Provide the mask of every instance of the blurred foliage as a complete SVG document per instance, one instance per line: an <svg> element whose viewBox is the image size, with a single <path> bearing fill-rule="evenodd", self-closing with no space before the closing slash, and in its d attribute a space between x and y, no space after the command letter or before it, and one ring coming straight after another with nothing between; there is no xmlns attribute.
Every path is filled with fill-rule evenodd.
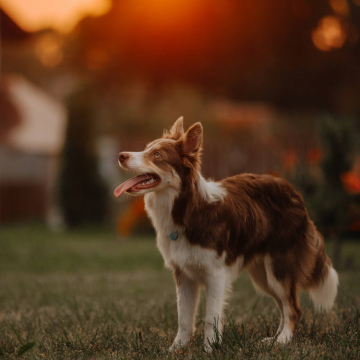
<svg viewBox="0 0 360 360"><path fill-rule="evenodd" d="M95 138L93 122L93 116L91 108L91 97L87 91L80 91L70 99L68 107L69 111L69 118L65 144L63 154L63 158L62 169L60 177L59 193L59 202L62 208L65 220L68 226L73 227L88 223L101 223L106 219L108 203L108 194L104 183L99 173L97 156L95 148Z"/></svg>
<svg viewBox="0 0 360 360"><path fill-rule="evenodd" d="M6 72L21 71L34 81L62 96L73 92L86 81L87 90L76 93L69 104L70 119L61 180L60 199L67 222L71 225L103 220L107 209L105 189L97 170L94 137L109 136L119 142L119 150L142 150L147 142L159 137L163 128L168 128L175 119L183 114L186 126L201 120L205 129L203 167L204 175L218 179L244 171L279 174L284 172L304 195L309 211L318 224L329 232L338 233L359 219L359 193L349 193L344 184L356 189L357 176L350 175L355 133L359 134L359 121L345 121L342 116L360 116L360 8L358 0L262 0L250 1L224 0L210 4L205 0L156 1L150 0L114 1L110 11L102 16L84 18L70 34L61 35L44 32L35 35L31 47L13 52L5 50L2 62ZM41 62L41 51L50 48L62 54L58 65ZM119 225L127 234L136 217L125 215ZM315 135L319 115L325 111L335 117L323 120L319 130L321 141Z"/></svg>
<svg viewBox="0 0 360 360"><path fill-rule="evenodd" d="M350 120L328 118L321 122L320 133L325 156L320 165L323 175L323 180L316 194L316 206L319 223L326 227L332 232L339 234L349 228L348 207L351 195L347 193L342 183L341 176L345 173L351 170L353 159L353 143L352 139L353 135L353 130Z"/></svg>
<svg viewBox="0 0 360 360"><path fill-rule="evenodd" d="M226 0L210 4L205 0L162 2L147 0L137 1L114 1L111 10L101 17L84 19L75 30L68 45L70 55L68 59L75 68L97 74L100 88L111 91L132 79L146 79L150 81L155 95L163 85L184 82L198 85L208 92L238 100L265 100L281 106L305 105L339 110L359 109L358 101L360 72L358 67L360 48L359 36L360 18L360 7L351 1L345 1L346 9L341 10L327 0L278 0L274 1L260 0L249 2ZM328 42L329 51L320 51L313 39L315 30L319 32L318 38ZM325 18L331 20L326 28L321 28Z"/></svg>
<svg viewBox="0 0 360 360"><path fill-rule="evenodd" d="M307 205L310 212L316 223L326 234L336 236L343 234L351 228L351 222L355 220L352 213L354 209L360 207L359 196L350 192L346 187L344 183L344 175L349 173L352 170L357 149L357 139L359 135L356 125L357 120L351 119L326 117L319 122L319 133L322 156L323 157L319 164L312 163L305 159L301 159L294 172L290 178L304 196Z"/></svg>

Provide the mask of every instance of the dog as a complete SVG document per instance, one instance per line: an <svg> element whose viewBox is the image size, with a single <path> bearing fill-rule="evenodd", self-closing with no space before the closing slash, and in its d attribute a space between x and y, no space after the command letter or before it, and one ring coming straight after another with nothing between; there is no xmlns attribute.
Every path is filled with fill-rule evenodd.
<svg viewBox="0 0 360 360"><path fill-rule="evenodd" d="M163 137L148 144L143 152L120 152L119 163L124 170L129 170L138 175L115 188L114 194L117 198L125 192L132 195L144 195L145 208L157 233L157 245L164 259L165 266L173 271L176 287L178 315L178 332L170 350L186 344L194 331L195 320L199 299L200 288L204 285L206 292L205 348L211 351L213 344L221 339L223 309L233 282L243 269L247 270L256 290L271 296L280 310L281 320L274 339L281 343L287 343L292 337L302 314L299 304L299 291L308 291L317 310L328 310L333 306L337 292L338 276L325 252L324 240L309 217L302 196L284 179L268 175L240 174L217 182L205 180L201 173L201 156L203 140L203 126L196 122L185 133L182 116L174 124L169 132L165 131Z"/></svg>

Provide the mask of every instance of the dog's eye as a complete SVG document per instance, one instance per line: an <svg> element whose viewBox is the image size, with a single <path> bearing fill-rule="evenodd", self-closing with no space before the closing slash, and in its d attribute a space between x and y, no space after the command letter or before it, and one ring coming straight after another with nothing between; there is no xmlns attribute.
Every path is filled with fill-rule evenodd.
<svg viewBox="0 0 360 360"><path fill-rule="evenodd" d="M160 157L161 156L159 152L155 152L157 153L154 153L155 158L156 157Z"/></svg>

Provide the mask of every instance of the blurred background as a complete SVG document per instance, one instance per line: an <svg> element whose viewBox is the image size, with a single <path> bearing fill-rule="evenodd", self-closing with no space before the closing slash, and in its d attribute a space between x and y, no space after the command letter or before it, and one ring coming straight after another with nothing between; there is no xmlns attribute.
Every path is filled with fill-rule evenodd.
<svg viewBox="0 0 360 360"><path fill-rule="evenodd" d="M112 194L115 187L129 176L118 168L117 157L120 150L139 151L149 141L160 136L179 116L184 115L186 127L199 120L205 127L203 174L216 180L242 172L267 173L287 178L302 193L312 218L327 238L334 241L334 261L338 262L342 239L360 239L360 0L260 0L248 1L226 0L211 2L199 0L0 0L1 22L0 77L0 226L4 227L41 222L52 231L99 225L114 229L116 238L123 239L135 234L151 234L153 230L144 213L143 200L125 197L115 200Z"/></svg>
<svg viewBox="0 0 360 360"><path fill-rule="evenodd" d="M211 358L232 359L236 358L355 359L359 355L360 260L360 0L170 0L0 0L0 358L53 359L169 359L165 351L174 339L177 325L176 295L171 273L164 269L162 258L154 243L155 233L144 211L143 199L124 196L115 200L112 190L131 175L120 169L117 162L119 151L142 151L146 143L160 137L180 116L184 116L186 128L200 120L205 130L203 174L216 180L243 172L274 174L290 181L303 196L310 215L325 237L327 251L339 273L340 287L334 310L329 314L315 315L306 296L301 299L304 314L295 339L287 348L269 346L258 339L275 334L279 315L272 299L256 296L246 271L235 282L227 313L225 344ZM202 352L205 300L202 295L195 337L189 347L171 357L175 359L205 359L207 354Z"/></svg>

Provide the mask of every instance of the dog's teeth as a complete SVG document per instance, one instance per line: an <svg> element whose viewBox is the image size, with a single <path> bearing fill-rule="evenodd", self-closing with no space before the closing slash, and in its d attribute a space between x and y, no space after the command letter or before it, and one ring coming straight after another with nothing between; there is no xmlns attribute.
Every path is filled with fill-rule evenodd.
<svg viewBox="0 0 360 360"><path fill-rule="evenodd" d="M156 179L152 177L147 180L140 183L140 185L144 185L151 184L156 181Z"/></svg>

